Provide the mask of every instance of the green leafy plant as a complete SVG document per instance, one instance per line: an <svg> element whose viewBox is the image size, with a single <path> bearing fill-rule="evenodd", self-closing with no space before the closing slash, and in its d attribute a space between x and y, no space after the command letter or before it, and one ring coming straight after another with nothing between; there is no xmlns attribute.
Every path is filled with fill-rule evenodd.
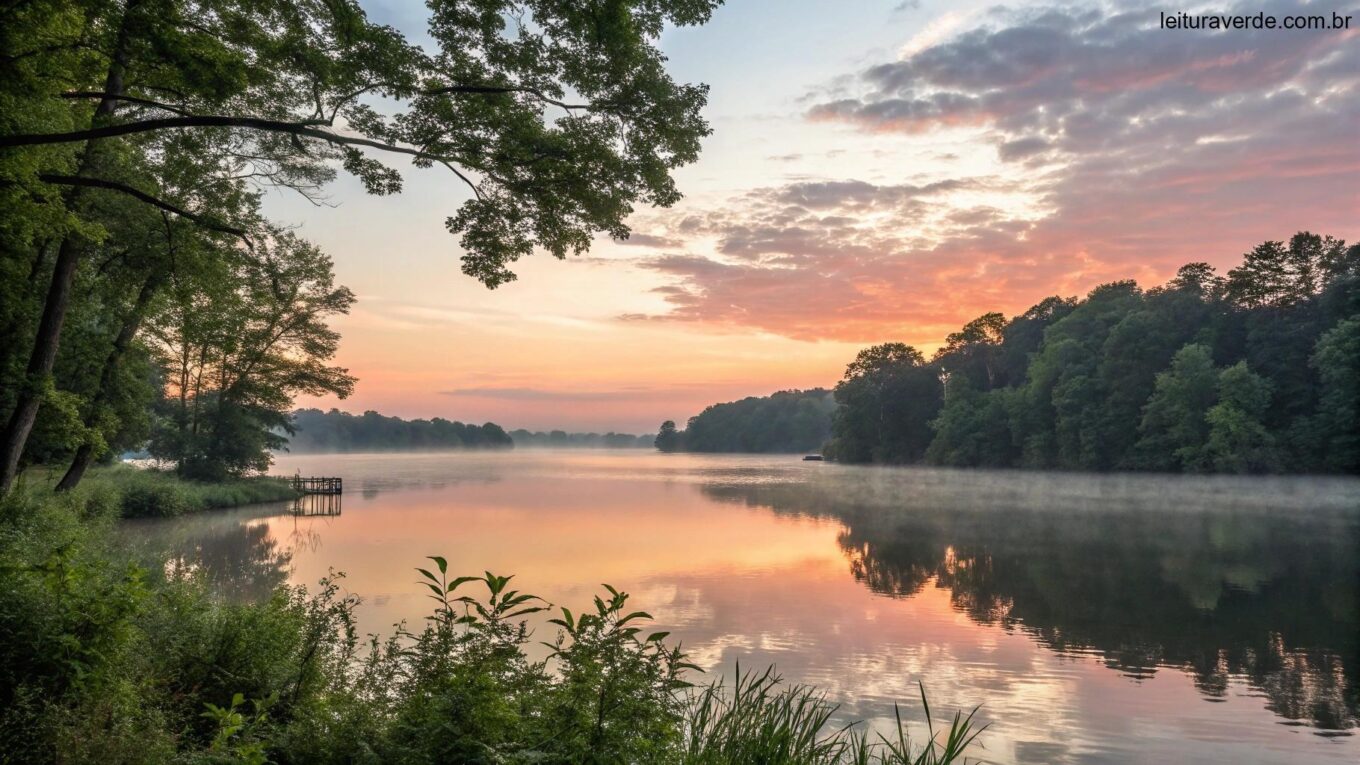
<svg viewBox="0 0 1360 765"><path fill-rule="evenodd" d="M209 748L210 753L230 756L231 760L242 765L265 765L269 760L264 742L255 738L254 733L267 722L267 709L273 704L273 698L252 700L253 711L248 715L240 710L246 701L242 693L234 693L229 706L224 708L210 703L205 704L206 709L201 716L213 722L216 731Z"/></svg>

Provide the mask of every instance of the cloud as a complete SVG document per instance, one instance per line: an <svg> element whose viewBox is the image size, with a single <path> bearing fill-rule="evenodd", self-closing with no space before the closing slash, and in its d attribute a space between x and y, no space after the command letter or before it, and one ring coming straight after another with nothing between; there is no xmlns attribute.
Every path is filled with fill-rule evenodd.
<svg viewBox="0 0 1360 765"><path fill-rule="evenodd" d="M644 265L671 278L659 295L672 307L665 318L755 328L802 339L934 339L985 310L1019 311L1048 294L1078 294L1100 282L1123 277L1156 282L1193 259L1231 265L1253 244L1308 229L1354 239L1360 199L1360 31L1239 30L1216 32L1159 29L1157 7L1127 2L1097 7L996 8L970 20L965 32L952 20L908 47L903 56L835 80L806 114L814 121L844 124L865 132L948 136L994 158L1001 170L989 177L934 177L896 185L851 179L806 180L747 192L709 210L692 210L670 226L669 236L686 243ZM1230 6L1224 12L1283 16L1319 12L1312 4L1278 1Z"/></svg>
<svg viewBox="0 0 1360 765"><path fill-rule="evenodd" d="M502 387L492 386L460 388L440 391L439 395L455 398L467 398L526 403L577 402L670 401L679 393L687 393L696 390L708 390L716 386L708 384L683 385L657 386L656 387L630 386L612 389L570 390L507 386Z"/></svg>
<svg viewBox="0 0 1360 765"><path fill-rule="evenodd" d="M615 244L626 246L636 246L658 248L673 248L679 246L683 243L679 240L656 236L643 233L633 232L625 239L614 239Z"/></svg>

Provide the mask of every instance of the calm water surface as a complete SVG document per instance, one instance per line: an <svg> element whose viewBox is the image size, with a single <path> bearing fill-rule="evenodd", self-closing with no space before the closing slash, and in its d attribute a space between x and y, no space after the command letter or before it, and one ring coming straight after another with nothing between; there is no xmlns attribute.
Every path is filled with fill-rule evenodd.
<svg viewBox="0 0 1360 765"><path fill-rule="evenodd" d="M427 554L445 555L457 573L514 573L521 588L573 609L588 603L602 581L626 590L712 674L775 663L786 679L818 685L842 705L842 716L886 723L897 701L914 721L921 718L915 683L924 680L933 707L944 711L982 704L982 760L993 763L1360 763L1360 546L1360 480L1194 478L861 468L798 461L797 457L665 455L642 451L522 451L513 453L281 456L275 472L343 476L347 492L336 509L320 498L306 509L339 514L298 516L288 504L129 525L129 539L150 549L170 547L236 597L253 597L282 581L312 585L331 568L345 571L348 588L363 596L362 629L386 633L400 619L416 624L428 612L413 570Z"/></svg>

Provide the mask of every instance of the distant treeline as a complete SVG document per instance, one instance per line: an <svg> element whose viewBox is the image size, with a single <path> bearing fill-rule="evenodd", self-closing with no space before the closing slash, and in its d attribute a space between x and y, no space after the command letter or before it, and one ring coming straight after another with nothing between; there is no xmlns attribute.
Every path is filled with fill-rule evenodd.
<svg viewBox="0 0 1360 765"><path fill-rule="evenodd" d="M894 342L862 350L834 391L838 408L826 454L841 461L1092 470L1142 470L1200 472L1360 472L1360 247L1302 232L1287 242L1265 242L1245 255L1243 263L1220 277L1207 263L1188 264L1165 286L1143 290L1130 280L1097 286L1085 299L1050 297L1011 320L992 312L967 323L928 362L915 348Z"/></svg>
<svg viewBox="0 0 1360 765"><path fill-rule="evenodd" d="M570 433L559 430L547 432L532 432L525 429L517 429L509 433L516 447L523 448L648 448L653 446L655 436L650 434L642 435L609 432L604 434L596 433Z"/></svg>
<svg viewBox="0 0 1360 765"><path fill-rule="evenodd" d="M302 409L294 413L292 423L295 432L289 439L288 449L294 452L331 452L465 449L506 449L514 446L510 436L498 425L489 422L479 426L440 418L408 420L382 415L372 410L357 416L334 409L324 413L318 409Z"/></svg>
<svg viewBox="0 0 1360 765"><path fill-rule="evenodd" d="M690 418L684 431L678 431L673 421L664 422L655 442L657 448L664 451L780 453L816 451L829 439L835 403L830 391L819 388L805 391L793 390L778 392L766 397L750 397L737 401L712 405L696 416Z"/></svg>
<svg viewBox="0 0 1360 765"><path fill-rule="evenodd" d="M655 436L618 433L570 433L559 430L540 432L518 429L508 433L496 423L486 423L479 426L441 418L406 420L369 411L359 416L333 409L325 413L318 409L302 409L294 413L292 423L295 433L288 439L290 452L388 451L452 449L561 448L647 448L653 445Z"/></svg>

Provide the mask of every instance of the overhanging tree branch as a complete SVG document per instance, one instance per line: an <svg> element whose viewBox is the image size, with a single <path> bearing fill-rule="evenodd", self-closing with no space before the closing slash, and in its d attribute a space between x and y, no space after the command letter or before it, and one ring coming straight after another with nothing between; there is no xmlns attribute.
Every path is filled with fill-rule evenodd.
<svg viewBox="0 0 1360 765"><path fill-rule="evenodd" d="M363 147L411 156L423 160L441 163L452 170L455 163L486 171L463 159L360 137L342 135L317 127L328 123L315 120L291 122L258 118L217 115L188 115L136 121L62 133L36 134L19 134L0 137L0 148L69 143L167 130L213 127L239 128L282 133L321 140L339 146ZM476 191L475 185L460 172L454 170L455 174ZM173 110L173 108L143 99L133 100ZM104 94L83 91L81 96L96 97Z"/></svg>
<svg viewBox="0 0 1360 765"><path fill-rule="evenodd" d="M18 134L0 137L0 148L80 142L98 139L125 136L157 131L206 127L240 128L270 132L276 132L319 139L337 145L360 146L409 155L428 160L458 162L458 158L447 157L365 138L341 135L316 127L325 123L321 121L290 122L250 117L215 115L188 115L184 116L135 121L61 133L31 134Z"/></svg>
<svg viewBox="0 0 1360 765"><path fill-rule="evenodd" d="M75 91L59 94L62 99L94 99L120 101L159 109L184 116L192 116L190 112L182 108L152 100L123 94L117 94L94 91Z"/></svg>
<svg viewBox="0 0 1360 765"><path fill-rule="evenodd" d="M194 222L208 229L232 235L240 238L249 246L253 247L253 243L245 230L222 223L200 214L189 211L125 184L104 179L43 173L38 175L39 180L51 184L106 189L120 192L165 211Z"/></svg>

